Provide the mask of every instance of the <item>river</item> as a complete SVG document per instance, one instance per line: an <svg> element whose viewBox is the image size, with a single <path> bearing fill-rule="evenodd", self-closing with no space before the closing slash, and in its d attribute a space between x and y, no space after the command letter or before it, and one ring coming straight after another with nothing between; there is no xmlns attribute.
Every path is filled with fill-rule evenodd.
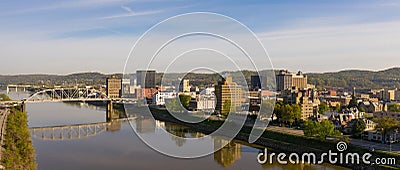
<svg viewBox="0 0 400 170"><path fill-rule="evenodd" d="M312 165L304 164L292 165L266 164L262 165L257 162L257 155L261 150L250 145L251 144L236 141L232 141L225 147L213 154L204 157L193 159L180 159L167 156L160 153L150 148L140 140L133 130L128 122L121 121L110 124L103 128L99 125L96 132L85 136L83 130L78 138L72 134L68 134L68 127L61 130L31 130L32 141L36 152L37 157L38 169L50 170L59 169L94 169L98 170L103 169L345 169L340 167L328 164L320 165ZM36 103L34 104L27 104L27 111L30 128L41 127L69 125L74 125L70 128L76 127L79 124L86 124L106 121L105 114L105 108L82 103ZM203 136L203 134L193 131L182 126L166 122L158 121L155 125L148 119L144 117L130 122L137 128L137 130L152 138L182 147L187 147L188 143L183 140L160 135L160 129L165 129L170 132L179 132L174 135L181 136ZM223 139L216 138L214 144L219 143L224 143ZM21 97L21 96L10 95L13 99Z"/></svg>

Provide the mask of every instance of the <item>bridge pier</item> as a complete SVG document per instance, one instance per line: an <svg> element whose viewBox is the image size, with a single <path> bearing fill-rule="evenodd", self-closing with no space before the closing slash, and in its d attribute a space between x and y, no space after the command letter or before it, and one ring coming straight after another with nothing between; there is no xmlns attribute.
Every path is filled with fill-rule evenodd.
<svg viewBox="0 0 400 170"><path fill-rule="evenodd" d="M114 112L113 104L112 100L108 100L110 101L107 101L107 105L106 116L106 121L108 122L114 119L118 119L119 118L119 114Z"/></svg>
<svg viewBox="0 0 400 170"><path fill-rule="evenodd" d="M27 103L23 102L21 104L21 110L20 111L24 113L26 113L26 104Z"/></svg>

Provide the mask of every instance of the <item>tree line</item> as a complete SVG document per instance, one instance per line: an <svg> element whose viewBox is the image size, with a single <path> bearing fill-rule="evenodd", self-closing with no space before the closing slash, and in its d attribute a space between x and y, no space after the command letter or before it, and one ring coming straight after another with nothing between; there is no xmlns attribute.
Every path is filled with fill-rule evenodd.
<svg viewBox="0 0 400 170"><path fill-rule="evenodd" d="M35 151L30 137L30 133L28 127L27 115L19 110L18 108L13 108L8 116L7 120L6 129L6 133L3 147L4 149L1 161L5 169L22 170L31 170L37 168L35 155Z"/></svg>

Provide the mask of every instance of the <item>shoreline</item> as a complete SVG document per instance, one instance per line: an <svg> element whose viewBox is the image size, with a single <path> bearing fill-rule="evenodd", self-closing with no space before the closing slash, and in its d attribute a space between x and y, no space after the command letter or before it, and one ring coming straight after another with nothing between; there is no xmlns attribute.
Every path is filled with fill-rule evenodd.
<svg viewBox="0 0 400 170"><path fill-rule="evenodd" d="M11 107L7 117L6 132L5 131L4 143L2 146L4 149L2 153L2 157L1 162L2 166L6 169L37 169L37 166L35 150L33 146L30 134L28 127L28 121L26 112L22 111L21 106L15 106Z"/></svg>
<svg viewBox="0 0 400 170"><path fill-rule="evenodd" d="M315 139L299 136L283 133L265 130L262 136L258 140L251 144L257 145L261 147L268 148L273 148L273 150L277 150L286 153L297 153L299 154L312 152L316 154L318 159L322 153L326 153L329 150L336 151L336 142L324 141L320 141ZM210 134L220 127L223 121L214 120L210 120L204 121L200 123L194 124L180 121L175 118L166 110L155 108L149 107L154 118L158 120L174 123L185 126L202 133L206 134ZM396 168L394 167L385 167L373 165L369 165L361 164L357 165L336 163L331 165L339 166L347 168L356 169L376 168L385 169ZM244 126L236 136L234 139L244 142L248 143L249 136L252 127ZM351 145L348 145L348 152L355 153L365 153L369 152L368 150ZM384 153L374 152L372 156L381 157L385 157L394 156ZM324 158L325 162L329 163L328 159Z"/></svg>

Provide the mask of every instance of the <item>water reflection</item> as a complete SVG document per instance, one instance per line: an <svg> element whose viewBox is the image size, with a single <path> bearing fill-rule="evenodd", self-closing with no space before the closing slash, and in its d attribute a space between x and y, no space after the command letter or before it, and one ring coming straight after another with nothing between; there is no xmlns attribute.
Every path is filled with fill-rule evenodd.
<svg viewBox="0 0 400 170"><path fill-rule="evenodd" d="M107 131L113 132L121 130L121 121L111 121L110 124L107 124L106 128L106 132Z"/></svg>
<svg viewBox="0 0 400 170"><path fill-rule="evenodd" d="M155 133L156 126L156 122L155 122L149 118L139 117L138 118L137 117L135 121L136 127L136 131L140 133Z"/></svg>
<svg viewBox="0 0 400 170"><path fill-rule="evenodd" d="M256 158L259 150L251 146L242 145L236 141L230 142L224 138L219 136L213 136L214 143L213 144L215 148L223 147L212 155L196 159L177 159L166 156L151 149L147 146L134 134L128 121L111 121L107 122L105 118L105 108L76 103L44 103L40 104L28 104L30 127L34 127L89 124L94 122L106 122L106 123L105 130L96 132L95 135L82 136L83 131L81 131L80 138L72 138L68 139L68 135L73 136L80 131L68 134L67 128L62 129L54 132L52 140L44 140L40 134L32 137L34 146L36 150L39 169L194 169L298 169L336 169L339 167L328 165L319 166L301 165L285 165L271 164L261 165L257 163ZM206 136L203 133L197 132L183 126L168 122L156 121L139 113L129 113L127 117L133 118L131 122L137 132L145 134L164 143L170 142L174 145L181 147L197 147L187 142L185 138L198 138ZM160 130L165 130L173 135L173 137L160 135ZM67 135L62 137L63 140L55 140L60 134ZM51 137L51 135L46 134L45 135Z"/></svg>
<svg viewBox="0 0 400 170"><path fill-rule="evenodd" d="M241 151L242 145L234 142L230 142L221 137L214 137L214 147L220 148L217 146L223 146L222 148L214 153L214 160L224 167L228 167L235 163L241 156Z"/></svg>

